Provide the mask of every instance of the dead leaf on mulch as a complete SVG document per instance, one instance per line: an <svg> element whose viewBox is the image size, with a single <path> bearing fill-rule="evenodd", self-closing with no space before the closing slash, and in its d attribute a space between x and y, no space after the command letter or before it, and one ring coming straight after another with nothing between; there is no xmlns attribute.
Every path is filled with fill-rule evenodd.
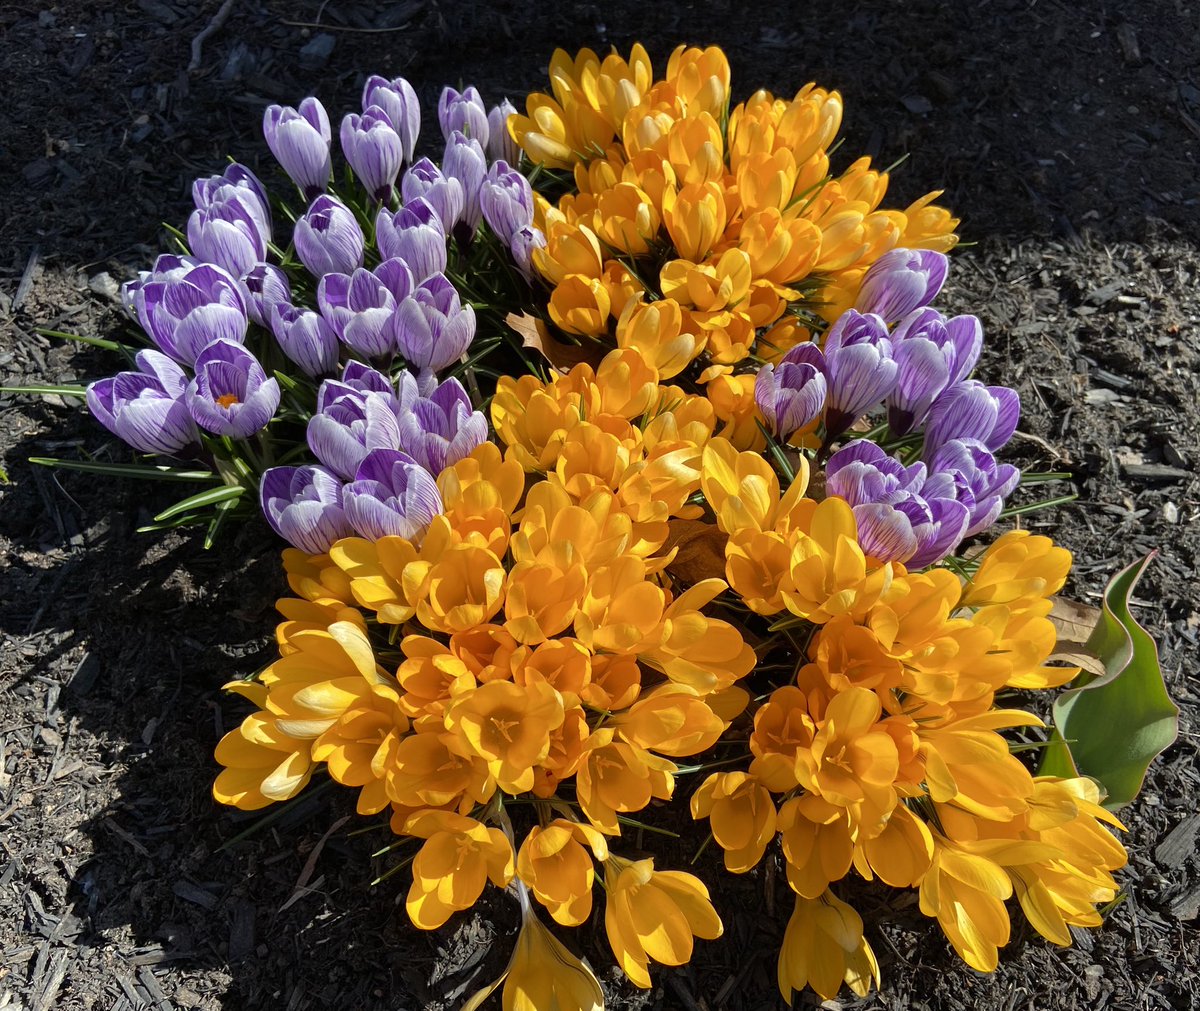
<svg viewBox="0 0 1200 1011"><path fill-rule="evenodd" d="M582 362L597 365L603 356L603 351L600 347L567 344L556 339L551 333L543 320L528 313L509 313L506 317L506 322L511 329L522 337L523 345L540 353L554 369L565 374L574 366Z"/></svg>
<svg viewBox="0 0 1200 1011"><path fill-rule="evenodd" d="M664 550L676 549L675 559L667 566L667 571L682 582L693 584L709 578L725 578L725 547L728 537L713 524L697 520L673 519L668 522L669 534Z"/></svg>
<svg viewBox="0 0 1200 1011"><path fill-rule="evenodd" d="M1048 617L1055 627L1057 634L1056 647L1048 660L1082 668L1095 675L1101 676L1106 672L1103 664L1088 647L1087 643L1100 618L1101 612L1099 608L1056 596Z"/></svg>

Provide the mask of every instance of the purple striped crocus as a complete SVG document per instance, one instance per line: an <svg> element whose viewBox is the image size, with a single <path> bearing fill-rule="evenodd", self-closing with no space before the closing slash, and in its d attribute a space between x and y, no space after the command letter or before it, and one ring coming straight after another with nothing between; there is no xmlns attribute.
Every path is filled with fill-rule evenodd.
<svg viewBox="0 0 1200 1011"><path fill-rule="evenodd" d="M195 256L206 262L216 264L235 277L241 278L266 257L269 232L263 233L261 219L248 209L239 195L229 195L223 199L193 211L187 222L188 245Z"/></svg>
<svg viewBox="0 0 1200 1011"><path fill-rule="evenodd" d="M514 237L521 229L532 226L534 207L533 193L529 182L521 173L513 169L504 161L497 161L489 168L480 188L479 198L482 216L492 231L505 246L511 245Z"/></svg>
<svg viewBox="0 0 1200 1011"><path fill-rule="evenodd" d="M819 417L824 409L828 390L825 359L820 349L812 342L799 344L789 350L776 365L767 364L759 370L755 383L755 401L767 427L773 436L784 441Z"/></svg>
<svg viewBox="0 0 1200 1011"><path fill-rule="evenodd" d="M544 233L539 229L531 225L519 229L513 236L509 244L509 250L515 264L526 280L532 280L534 273L532 262L532 254L535 249L543 248L547 245Z"/></svg>
<svg viewBox="0 0 1200 1011"><path fill-rule="evenodd" d="M1015 432L1020 416L1020 398L1016 391L1003 386L985 386L977 380L966 380L949 387L934 402L929 411L925 426L924 456L931 457L943 445L951 440L977 440L993 453L1006 444Z"/></svg>
<svg viewBox="0 0 1200 1011"><path fill-rule="evenodd" d="M962 315L949 320L935 310L926 308L916 310L904 318L891 335L893 355L898 367L897 382L887 401L889 427L894 435L902 436L921 427L933 402L949 387L965 378L976 365L982 345L982 329L976 316Z"/></svg>
<svg viewBox="0 0 1200 1011"><path fill-rule="evenodd" d="M943 287L948 272L948 259L943 253L924 249L893 249L881 257L868 269L855 302L855 308L862 313L872 313L882 317L887 324L896 322L915 310L929 305Z"/></svg>
<svg viewBox="0 0 1200 1011"><path fill-rule="evenodd" d="M307 376L314 378L331 374L336 370L339 356L339 341L330 324L318 313L283 301L272 305L270 327L280 347L289 360L295 363Z"/></svg>
<svg viewBox="0 0 1200 1011"><path fill-rule="evenodd" d="M354 530L347 519L343 508L341 480L320 466L270 468L263 474L260 484L260 501L264 517L277 534L294 547L311 554L323 554L339 539L354 535Z"/></svg>
<svg viewBox="0 0 1200 1011"><path fill-rule="evenodd" d="M493 161L504 161L514 166L519 162L521 150L509 133L507 126L508 118L518 111L506 97L488 112L488 140L486 147L488 157Z"/></svg>
<svg viewBox="0 0 1200 1011"><path fill-rule="evenodd" d="M162 280L147 280L135 296L139 320L143 328L161 351L185 365L192 365L200 353L209 343L218 340L240 343L244 340L248 324L248 317L243 286L227 272L213 264L201 264L189 267L182 263L161 273Z"/></svg>
<svg viewBox="0 0 1200 1011"><path fill-rule="evenodd" d="M462 93L451 87L444 88L439 98L438 107L438 120L444 139L449 141L454 132L458 132L477 141L481 146L486 147L489 141L490 130L488 112L480 94L474 86L468 86Z"/></svg>
<svg viewBox="0 0 1200 1011"><path fill-rule="evenodd" d="M258 263L241 279L248 297L246 302L249 318L261 326L271 327L273 309L278 304L290 304L292 295L288 277L280 268L268 263Z"/></svg>
<svg viewBox="0 0 1200 1011"><path fill-rule="evenodd" d="M398 77L390 81L378 75L372 75L365 83L361 103L364 111L374 106L382 109L392 127L400 137L405 163L411 164L420 129L421 116L419 102L414 90L406 79Z"/></svg>
<svg viewBox="0 0 1200 1011"><path fill-rule="evenodd" d="M261 182L251 170L234 162L227 167L223 174L195 179L192 189L193 201L196 208L205 209L232 196L238 197L246 209L258 220L261 233L270 239L272 224L269 200L266 191Z"/></svg>
<svg viewBox="0 0 1200 1011"><path fill-rule="evenodd" d="M280 402L280 390L276 379L267 375L258 360L242 344L226 340L217 340L205 347L195 359L195 377L187 387L185 397L189 412L199 426L215 434L235 438L245 438L263 429L272 418Z"/></svg>
<svg viewBox="0 0 1200 1011"><path fill-rule="evenodd" d="M462 184L457 178L448 178L429 158L422 158L412 165L401 178L402 201L406 205L418 198L424 198L437 213L448 235L463 213L465 199Z"/></svg>
<svg viewBox="0 0 1200 1011"><path fill-rule="evenodd" d="M198 431L183 399L189 378L176 363L161 352L148 349L138 352L135 359L139 371L125 372L93 383L87 388L86 401L89 412L112 433L140 452L174 456L199 442Z"/></svg>
<svg viewBox="0 0 1200 1011"><path fill-rule="evenodd" d="M143 300L142 290L147 283L175 280L185 275L191 268L200 265L201 261L191 255L161 254L156 258L151 271L141 271L136 279L122 283L120 295L122 307L131 320L140 322Z"/></svg>
<svg viewBox="0 0 1200 1011"><path fill-rule="evenodd" d="M418 542L434 517L443 511L443 504L434 478L407 454L391 449L376 449L367 454L359 468L354 480L343 487L343 507L348 520L357 533L370 540L377 540L385 536L397 536Z"/></svg>
<svg viewBox="0 0 1200 1011"><path fill-rule="evenodd" d="M401 260L393 258L382 262L373 272L360 267L351 274L338 273L326 275L319 284L317 294L318 308L342 342L355 352L369 358L389 358L399 349L394 332L394 318L398 305L409 296L413 289L412 274Z"/></svg>
<svg viewBox="0 0 1200 1011"><path fill-rule="evenodd" d="M1020 482L1020 470L1013 465L998 463L992 453L981 443L970 440L949 440L939 447L928 460L929 474L927 486L934 485L942 497L953 496L968 508L970 517L964 536L972 536L989 528L996 520L1003 509L1005 501Z"/></svg>
<svg viewBox="0 0 1200 1011"><path fill-rule="evenodd" d="M305 213L296 221L293 238L297 256L313 276L319 279L331 273L347 274L362 266L365 246L364 234L353 212L337 198L327 194L321 194L314 200Z"/></svg>
<svg viewBox="0 0 1200 1011"><path fill-rule="evenodd" d="M458 220L468 238L474 235L482 216L480 200L480 191L488 169L486 156L479 140L467 136L456 130L448 138L442 161L442 170L448 180L458 180L463 196L463 208Z"/></svg>
<svg viewBox="0 0 1200 1011"><path fill-rule="evenodd" d="M856 420L887 397L895 386L898 369L892 355L892 347L885 321L875 314L863 314L851 309L838 318L827 333L823 349L827 369L828 393L825 416L826 442L830 441L848 430Z"/></svg>
<svg viewBox="0 0 1200 1011"><path fill-rule="evenodd" d="M354 479L359 466L371 450L383 448L392 450L401 448L400 424L392 393L352 391L340 382L326 380L319 391L317 412L309 420L306 432L308 446L315 456L332 472L347 480Z"/></svg>
<svg viewBox="0 0 1200 1011"><path fill-rule="evenodd" d="M264 136L272 153L308 201L325 191L329 181L332 166L330 150L332 136L328 116L321 102L314 97L306 97L297 108L270 105L264 112L263 128Z"/></svg>
<svg viewBox="0 0 1200 1011"><path fill-rule="evenodd" d="M404 145L384 110L377 106L370 106L361 115L350 113L343 118L340 129L340 142L344 156L361 183L376 200L385 202L390 200L395 182L404 161Z"/></svg>
<svg viewBox="0 0 1200 1011"><path fill-rule="evenodd" d="M394 213L386 207L380 209L376 221L376 241L382 258L399 258L408 266L417 284L436 274L443 272L447 265L446 233L440 217L432 205L422 197L417 197L404 205L400 210Z"/></svg>
<svg viewBox="0 0 1200 1011"><path fill-rule="evenodd" d="M435 477L443 470L467 456L478 446L487 440L488 426L483 414L473 409L470 399L462 385L454 378L443 381L428 397L421 397L417 379L405 371L400 377L400 402L408 407L399 417L399 448L408 454Z"/></svg>
<svg viewBox="0 0 1200 1011"><path fill-rule="evenodd" d="M401 302L392 323L396 347L408 363L423 373L432 373L447 367L463 355L474 337L476 322L473 307L462 304L458 292L444 275L436 274L419 285L410 296Z"/></svg>

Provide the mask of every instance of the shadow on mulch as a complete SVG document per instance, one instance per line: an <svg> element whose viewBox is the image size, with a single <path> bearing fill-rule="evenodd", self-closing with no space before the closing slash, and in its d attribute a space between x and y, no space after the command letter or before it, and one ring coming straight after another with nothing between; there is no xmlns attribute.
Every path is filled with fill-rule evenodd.
<svg viewBox="0 0 1200 1011"><path fill-rule="evenodd" d="M214 10L167 0L97 6L69 0L43 12L8 4L0 12L0 61L12 86L0 132L0 245L1 317L24 286L16 314L0 320L2 380L61 382L111 372L113 360L96 352L67 352L31 334L35 324L97 334L115 320L85 284L100 269L122 278L159 249L158 221L183 222L191 178L217 170L228 154L272 175L257 127L263 105L318 93L332 111L352 108L366 73L405 74L419 87L430 137L441 84L476 83L489 101L541 87L552 48L646 43L659 69L676 41L718 41L731 57L735 98L760 85L786 94L810 78L844 93L844 165L863 152L886 164L907 153L888 204L902 205L937 184L982 248L958 259L952 307L981 314L994 342L987 378L1017 384L1027 405L1022 461L1071 470L1090 506L1060 510L1046 530L1077 550L1074 595L1096 594L1105 576L1152 543L1165 549L1142 592L1189 735L1196 701L1185 675L1199 623L1195 478L1153 476L1155 466L1189 473L1200 455L1195 387L1200 233L1196 164L1200 133L1192 13L1162 0L1112 18L1063 2L858 4L853 10L723 2L703 5L254 2L236 5L228 23L205 43L200 73L186 73L191 41ZM370 889L388 833L327 832L351 809L346 799L304 807L223 853L219 848L251 822L212 804L213 745L244 711L218 687L268 661L273 597L286 591L272 538L253 524L204 553L196 536L134 533L181 490L36 471L27 456L124 453L76 410L0 400L0 436L11 485L2 488L3 600L0 609L0 1002L10 985L33 1008L446 1008L504 967L517 917L511 901L497 894L430 935L405 925L405 874ZM1128 897L1102 929L1062 953L1030 935L1019 915L1000 971L987 978L963 968L908 895L854 892L884 970L884 995L838 1006L937 1009L1187 1008L1196 1002L1198 941L1190 926L1197 894L1196 739L1187 735L1156 765L1144 799L1128 812L1134 858ZM731 879L707 851L693 869L713 885L727 936L699 947L690 967L656 972L656 989L644 994L617 986L599 920L573 936L604 978L614 1008L778 1008L773 962L791 905L779 868ZM662 851L684 867L700 840Z"/></svg>

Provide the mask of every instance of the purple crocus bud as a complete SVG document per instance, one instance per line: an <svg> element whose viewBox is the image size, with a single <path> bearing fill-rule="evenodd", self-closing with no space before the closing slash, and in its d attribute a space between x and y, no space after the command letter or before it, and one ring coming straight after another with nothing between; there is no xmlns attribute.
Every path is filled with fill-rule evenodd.
<svg viewBox="0 0 1200 1011"><path fill-rule="evenodd" d="M412 407L400 416L400 449L407 453L435 477L444 469L464 458L487 439L488 427L484 415L473 409L469 396L459 382L452 378L441 383L429 397L421 397L417 380L407 372L400 375L400 400Z"/></svg>
<svg viewBox="0 0 1200 1011"><path fill-rule="evenodd" d="M177 455L183 448L198 442L198 432L182 398L189 379L173 360L160 352L147 349L136 354L137 372L123 372L114 377L97 381L88 387L86 399L89 412L111 432L138 451L169 456Z"/></svg>
<svg viewBox="0 0 1200 1011"><path fill-rule="evenodd" d="M423 198L419 197L407 203L395 214L386 207L381 208L376 220L376 240L381 257L401 259L409 268L417 284L436 273L443 272L447 265L446 233L440 217L431 204Z"/></svg>
<svg viewBox="0 0 1200 1011"><path fill-rule="evenodd" d="M261 182L251 170L239 164L235 163L228 166L223 174L195 179L192 190L195 208L204 209L222 202L232 196L238 197L246 210L255 216L259 223L262 234L269 238L271 234L271 217L269 200L266 191Z"/></svg>
<svg viewBox="0 0 1200 1011"><path fill-rule="evenodd" d="M463 209L459 220L472 236L481 219L480 190L487 171L487 161L480 142L455 130L448 139L441 165L446 177L459 181L463 195Z"/></svg>
<svg viewBox="0 0 1200 1011"><path fill-rule="evenodd" d="M834 322L826 336L823 350L827 367L828 393L825 420L827 442L843 433L863 414L890 394L895 384L898 368L892 357L892 349L886 325L882 318L873 314L862 314L851 308Z"/></svg>
<svg viewBox="0 0 1200 1011"><path fill-rule="evenodd" d="M406 80L398 77L391 81L374 74L365 83L362 99L362 108L367 111L373 106L380 108L386 115L389 122L401 139L404 161L411 164L420 128L420 106L414 90Z"/></svg>
<svg viewBox="0 0 1200 1011"><path fill-rule="evenodd" d="M365 245L365 239L353 212L335 197L322 193L312 203L306 212L296 221L293 238L297 255L311 274L319 279L330 273L348 274L362 265Z"/></svg>
<svg viewBox="0 0 1200 1011"><path fill-rule="evenodd" d="M488 144L490 131L488 112L478 90L472 86L468 86L462 93L451 87L444 88L439 99L438 108L438 118L444 140L449 141L454 133L458 132L479 142L484 148Z"/></svg>
<svg viewBox="0 0 1200 1011"><path fill-rule="evenodd" d="M260 218L246 208L239 196L232 195L221 201L193 211L187 222L188 243L193 254L203 261L216 264L233 276L241 278L252 269L255 264L265 259L269 235L263 232Z"/></svg>
<svg viewBox="0 0 1200 1011"><path fill-rule="evenodd" d="M338 539L355 535L344 513L342 498L342 482L335 476L320 466L272 467L262 475L260 486L260 500L263 513L270 526L285 540L293 546L311 554L324 554Z"/></svg>
<svg viewBox="0 0 1200 1011"><path fill-rule="evenodd" d="M970 518L964 536L972 536L988 528L995 522L1003 508L1004 502L1020 481L1020 470L1015 466L998 463L984 445L976 441L952 440L942 444L929 460L930 474L925 488L937 483L937 494L943 497L953 497L968 507ZM951 487L946 487L941 483L947 481Z"/></svg>
<svg viewBox="0 0 1200 1011"><path fill-rule="evenodd" d="M400 136L393 128L385 112L379 106L371 106L362 115L348 114L343 119L340 130L340 138L343 154L358 178L373 197L381 202L390 200L394 184L402 166L404 158L404 149Z"/></svg>
<svg viewBox="0 0 1200 1011"><path fill-rule="evenodd" d="M355 480L343 487L343 507L350 523L360 535L370 540L377 540L385 536L399 536L414 541L419 540L434 517L443 511L443 504L434 478L405 453L388 449L376 449L367 454L359 468Z"/></svg>
<svg viewBox="0 0 1200 1011"><path fill-rule="evenodd" d="M861 312L878 314L889 324L896 322L914 310L929 305L941 290L947 276L948 259L943 253L922 249L893 249L881 257L867 271L854 306Z"/></svg>
<svg viewBox="0 0 1200 1011"><path fill-rule="evenodd" d="M504 161L514 166L519 162L521 150L508 132L507 123L509 117L518 111L506 97L499 105L493 107L488 114L488 139L486 150L489 158L493 161Z"/></svg>
<svg viewBox="0 0 1200 1011"><path fill-rule="evenodd" d="M519 229L513 236L509 244L509 250L515 264L527 281L532 279L534 271L532 265L532 253L534 249L546 247L546 241L545 236L540 229L531 225Z"/></svg>
<svg viewBox="0 0 1200 1011"><path fill-rule="evenodd" d="M396 347L408 362L423 373L431 373L445 368L463 355L474 337L476 324L474 310L470 305L462 306L457 290L443 274L437 274L420 284L410 297L400 303L393 321Z"/></svg>
<svg viewBox="0 0 1200 1011"><path fill-rule="evenodd" d="M307 376L314 378L331 374L336 370L339 356L339 345L337 336L330 325L319 313L295 306L287 302L276 302L271 309L270 327L280 347L289 360L297 364Z"/></svg>
<svg viewBox="0 0 1200 1011"><path fill-rule="evenodd" d="M271 327L272 311L277 303L287 304L291 302L292 294L287 276L279 267L266 263L258 263L241 279L248 295L246 306L250 319L262 326Z"/></svg>
<svg viewBox="0 0 1200 1011"><path fill-rule="evenodd" d="M352 480L368 452L375 449L400 449L400 431L398 418L392 407L392 394L344 392L339 396L334 393L341 384L327 381L322 385L320 410L308 422L306 434L309 447L320 462L344 479Z"/></svg>
<svg viewBox="0 0 1200 1011"><path fill-rule="evenodd" d="M975 367L982 349L983 333L979 320L974 315L961 315L948 319L942 314L930 307L915 310L902 319L892 332L891 337L894 349L903 341L918 338L930 340L939 347L947 363L950 377L948 385L952 385L966 378Z"/></svg>
<svg viewBox="0 0 1200 1011"><path fill-rule="evenodd" d="M463 212L465 198L462 185L458 179L447 178L437 166L427 158L422 158L407 170L401 180L402 199L405 206L418 198L423 198L434 208L442 222L444 229L448 235Z"/></svg>
<svg viewBox="0 0 1200 1011"><path fill-rule="evenodd" d="M138 306L139 322L160 350L181 363L191 365L205 346L217 339L240 343L244 340L248 322L244 291L241 284L220 267L206 263L190 267L182 265L163 271L164 280L147 280L135 296Z"/></svg>
<svg viewBox="0 0 1200 1011"><path fill-rule="evenodd" d="M245 438L263 429L273 416L280 402L280 390L276 379L268 378L255 356L241 344L222 339L212 342L201 351L195 362L195 377L188 386L185 395L188 409L197 425L215 434L235 438Z"/></svg>
<svg viewBox="0 0 1200 1011"><path fill-rule="evenodd" d="M993 453L1007 443L1014 433L1020 417L1020 399L1015 390L999 386L986 387L976 380L965 380L950 387L931 405L925 427L924 457L932 457L942 445L953 439L979 441Z"/></svg>
<svg viewBox="0 0 1200 1011"><path fill-rule="evenodd" d="M532 189L527 179L519 172L510 168L508 163L502 160L494 163L488 171L481 186L479 197L482 215L493 232L505 245L510 245L518 230L532 225L534 205Z"/></svg>
<svg viewBox="0 0 1200 1011"><path fill-rule="evenodd" d="M893 435L902 436L921 427L934 400L945 390L962 379L974 368L982 346L982 329L976 317L964 315L948 320L933 308L916 309L903 319L891 335L894 358L898 366L897 385L887 400L889 425Z"/></svg>
<svg viewBox="0 0 1200 1011"><path fill-rule="evenodd" d="M191 255L161 254L156 258L151 271L140 271L137 278L123 283L120 292L121 304L127 315L136 322L141 320L140 314L143 301L142 290L147 283L175 280L185 275L192 267L200 265L201 261Z"/></svg>
<svg viewBox="0 0 1200 1011"><path fill-rule="evenodd" d="M362 393L373 392L387 394L393 398L393 410L399 414L399 402L394 400L395 394L390 380L379 371L355 360L350 360L345 364L340 382L332 380L323 384L318 394L318 410L322 410L326 399L326 391L328 387L330 401L336 396L340 396L348 389Z"/></svg>
<svg viewBox="0 0 1200 1011"><path fill-rule="evenodd" d="M755 400L768 428L775 437L785 441L819 417L824 408L828 390L825 359L821 351L814 343L801 343L790 349L776 367L768 363L759 370L755 384Z"/></svg>
<svg viewBox="0 0 1200 1011"><path fill-rule="evenodd" d="M308 97L301 102L298 109L276 105L269 106L264 112L263 131L268 147L307 200L311 200L327 188L331 172L331 131L328 116L322 104L314 97Z"/></svg>
<svg viewBox="0 0 1200 1011"><path fill-rule="evenodd" d="M319 309L341 341L357 353L370 358L390 357L398 350L393 330L393 319L399 304L413 291L413 278L408 268L401 260L393 258L382 262L373 272L360 267L351 274L327 274L318 285L317 302Z"/></svg>

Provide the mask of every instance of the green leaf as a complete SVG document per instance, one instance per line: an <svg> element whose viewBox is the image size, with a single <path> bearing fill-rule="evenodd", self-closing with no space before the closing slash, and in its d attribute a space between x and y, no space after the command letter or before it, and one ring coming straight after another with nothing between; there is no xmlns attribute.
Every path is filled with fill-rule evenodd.
<svg viewBox="0 0 1200 1011"><path fill-rule="evenodd" d="M43 336L73 341L113 351L125 350L132 351L137 350L127 345L119 342L97 337L93 337L45 328L34 328L35 332Z"/></svg>
<svg viewBox="0 0 1200 1011"><path fill-rule="evenodd" d="M217 475L209 471L199 470L183 470L157 465L115 464L86 461L64 460L53 458L30 457L29 462L36 465L112 476L187 482L210 481L217 479Z"/></svg>
<svg viewBox="0 0 1200 1011"><path fill-rule="evenodd" d="M82 398L86 396L86 387L74 385L39 385L0 387L0 393L26 394L44 396L49 395L70 396Z"/></svg>
<svg viewBox="0 0 1200 1011"><path fill-rule="evenodd" d="M224 486L198 493L176 503L154 517L156 522L161 522L188 511L222 503L238 498L247 490L240 485L234 486Z"/></svg>
<svg viewBox="0 0 1200 1011"><path fill-rule="evenodd" d="M1130 803L1138 794L1150 763L1177 738L1179 711L1166 692L1155 641L1130 613L1129 602L1133 590L1155 553L1153 552L1116 575L1106 587L1101 616L1087 643L1088 650L1102 661L1104 674L1098 675L1084 671L1072 689L1063 693L1053 705L1053 733L1038 774L1066 777L1085 775L1097 780L1107 792L1105 806L1113 810Z"/></svg>

